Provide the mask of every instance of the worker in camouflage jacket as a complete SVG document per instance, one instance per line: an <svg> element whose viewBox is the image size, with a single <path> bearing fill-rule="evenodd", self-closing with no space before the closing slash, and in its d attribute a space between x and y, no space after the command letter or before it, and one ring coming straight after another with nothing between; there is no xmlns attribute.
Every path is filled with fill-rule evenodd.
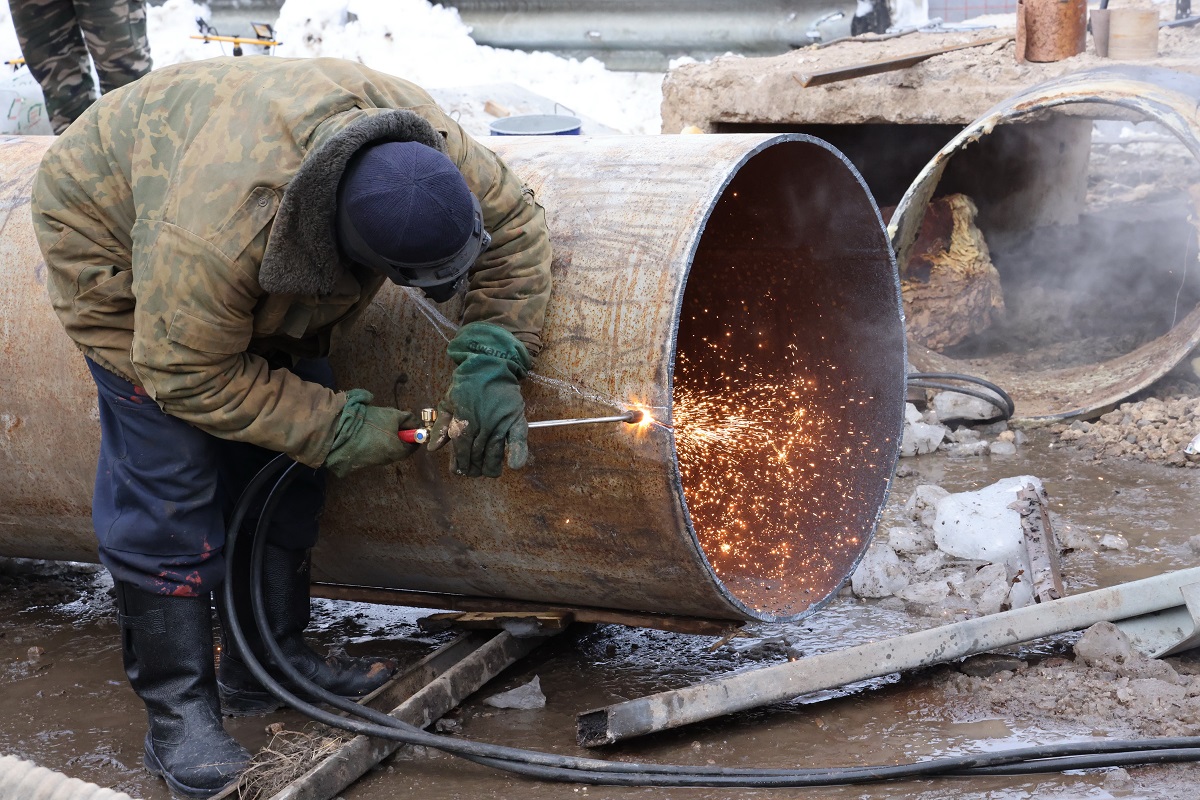
<svg viewBox="0 0 1200 800"><path fill-rule="evenodd" d="M419 290L438 303L465 291L463 325L448 347L457 367L439 409L430 449L450 443L453 470L465 476L492 475L525 464L527 431L520 385L537 351L550 288L550 248L543 210L497 156L471 139L415 85L345 61L243 57L184 64L160 70L100 99L46 152L33 191L33 220L48 269L50 298L67 332L82 350L98 388L102 441L92 508L101 559L115 577L127 675L150 713L144 762L180 795L206 798L222 789L244 765L248 754L223 730L220 713L256 713L278 706L243 664L244 655L226 635L219 672L214 674L208 595L223 580L225 519L248 478L278 452L307 466L271 521L263 589L273 631L293 665L324 688L348 696L362 696L384 682L395 666L383 659L315 656L301 637L309 617L308 551L316 540L324 474L398 462L415 450L396 435L421 423L407 411L376 405L366 390L335 390L327 356L331 334L360 315L386 279ZM219 606L223 622L235 611Z"/></svg>
<svg viewBox="0 0 1200 800"><path fill-rule="evenodd" d="M144 0L8 0L22 53L31 73L41 86L53 131L60 135L99 96L91 68L93 62L102 93L125 85L147 74L152 69Z"/></svg>

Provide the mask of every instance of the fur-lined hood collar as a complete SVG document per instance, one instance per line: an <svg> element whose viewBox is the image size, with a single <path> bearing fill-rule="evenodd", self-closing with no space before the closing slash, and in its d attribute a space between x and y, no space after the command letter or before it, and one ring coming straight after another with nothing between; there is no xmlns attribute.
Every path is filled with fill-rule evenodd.
<svg viewBox="0 0 1200 800"><path fill-rule="evenodd" d="M414 141L446 152L445 140L426 119L407 109L388 109L349 124L307 157L285 189L264 254L259 272L259 285L270 294L330 295L341 272L349 267L340 254L336 243L335 224L338 186L346 166L354 154L364 145L384 141Z"/></svg>

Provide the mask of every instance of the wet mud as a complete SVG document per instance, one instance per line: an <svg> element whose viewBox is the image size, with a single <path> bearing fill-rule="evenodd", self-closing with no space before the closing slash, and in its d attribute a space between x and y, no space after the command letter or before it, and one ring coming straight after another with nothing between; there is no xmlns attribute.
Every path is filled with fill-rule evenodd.
<svg viewBox="0 0 1200 800"><path fill-rule="evenodd" d="M874 764L1094 737L1156 734L1152 725L1133 725L1138 699L1106 709L1091 704L1097 676L1071 660L1075 633L1011 649L1028 667L983 678L964 676L958 664L873 681L609 747L599 754L621 760L779 767ZM0 561L0 750L148 800L167 800L165 786L140 768L145 713L124 680L108 576L94 566ZM498 678L453 714L453 735L571 754L597 754L575 747L575 715L580 711L717 676L845 647L938 624L887 602L858 600L843 593L824 609L796 624L751 626L744 634L713 650L714 639L608 626L565 634ZM1084 591L1194 565L1198 557L1187 540L1196 534L1196 472L1125 460L1094 461L1087 453L1059 446L1051 434L1034 430L1015 456L962 458L940 453L902 461L884 524L920 484L936 483L953 492L982 488L1006 477L1032 473L1044 480L1058 527L1073 526L1094 540L1115 532L1129 542L1128 550L1076 550L1064 556L1063 573L1069 592ZM564 786L508 776L434 752L405 749L341 795L347 800L388 800L418 796L433 798L687 797L954 798L1086 798L1194 797L1200 767L1174 766L1015 778L978 778L808 790L648 789ZM343 646L352 653L387 653L409 664L448 639L419 631L421 611L318 600L312 639L317 647ZM228 721L229 730L249 748L268 742L267 724L282 723L290 730L310 730L295 712L281 712L264 717ZM548 705L538 710L499 710L482 704L483 697L524 684L538 675ZM1191 680L1200 667L1174 658L1177 671Z"/></svg>

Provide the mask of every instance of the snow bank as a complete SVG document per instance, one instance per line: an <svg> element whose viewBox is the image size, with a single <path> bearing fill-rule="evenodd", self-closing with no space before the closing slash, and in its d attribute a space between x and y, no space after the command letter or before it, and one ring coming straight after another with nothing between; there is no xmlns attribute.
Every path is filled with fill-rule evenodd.
<svg viewBox="0 0 1200 800"><path fill-rule="evenodd" d="M277 55L302 57L331 56L358 61L372 68L405 78L429 89L511 82L558 102L577 113L585 115L626 133L659 133L662 74L611 72L597 59L566 59L544 52L529 53L476 45L456 10L432 5L424 0L341 0L286 0L275 30L282 43Z"/></svg>
<svg viewBox="0 0 1200 800"><path fill-rule="evenodd" d="M275 53L282 57L338 57L358 61L368 66L412 81L430 90L509 82L557 102L571 110L624 133L659 133L662 73L609 72L597 59L567 59L543 52L528 53L476 45L457 11L418 0L287 0L282 8L276 31L283 44ZM232 46L189 39L197 33L196 18L213 19L208 6L191 0L167 0L160 6L148 6L148 33L155 67L229 54ZM5 60L21 55L7 5L0 7L0 54ZM250 35L250 30L220 31L223 35ZM245 47L247 54L257 49Z"/></svg>
<svg viewBox="0 0 1200 800"><path fill-rule="evenodd" d="M0 7L0 62L9 60L22 56L13 25L9 8L6 4ZM1 64L0 68L9 69Z"/></svg>

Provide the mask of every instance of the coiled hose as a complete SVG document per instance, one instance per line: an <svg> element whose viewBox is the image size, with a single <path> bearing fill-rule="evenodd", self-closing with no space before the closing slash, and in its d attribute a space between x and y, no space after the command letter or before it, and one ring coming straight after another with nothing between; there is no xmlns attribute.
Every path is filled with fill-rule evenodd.
<svg viewBox="0 0 1200 800"><path fill-rule="evenodd" d="M0 800L135 800L130 795L83 781L37 765L33 762L10 756L0 756Z"/></svg>
<svg viewBox="0 0 1200 800"><path fill-rule="evenodd" d="M252 480L239 499L227 529L226 556L228 565L236 564L241 527L255 498L273 482L252 537L251 601L260 636L275 667L303 693L352 716L341 716L303 699L276 680L254 656L236 613L229 615L229 633L234 637L250 671L277 699L314 720L359 735L373 736L406 744L431 747L477 763L529 777L582 784L674 787L695 786L770 788L862 784L888 780L971 775L1012 775L1128 765L1200 761L1200 736L1149 739L1072 742L942 758L896 765L768 769L647 764L582 758L497 745L434 734L327 691L308 680L291 665L271 633L263 597L261 576L267 526L298 465L282 454L266 465ZM235 608L232 570L230 566L222 590L228 607Z"/></svg>

